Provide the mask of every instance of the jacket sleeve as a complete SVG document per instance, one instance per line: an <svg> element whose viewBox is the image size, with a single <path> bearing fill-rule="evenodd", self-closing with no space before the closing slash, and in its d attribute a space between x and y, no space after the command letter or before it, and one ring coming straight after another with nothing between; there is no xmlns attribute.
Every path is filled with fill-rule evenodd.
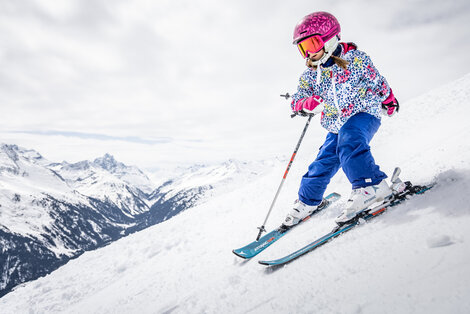
<svg viewBox="0 0 470 314"><path fill-rule="evenodd" d="M307 75L306 71L301 75L297 89L297 92L292 95L292 101L291 106L292 110L294 110L296 103L304 99L313 95L313 90L309 83L308 82Z"/></svg>
<svg viewBox="0 0 470 314"><path fill-rule="evenodd" d="M361 53L359 60L355 59L360 65L360 81L358 85L360 88L360 93L365 97L370 94L375 95L380 99L380 103L386 100L390 93L390 87L386 79L382 76L374 65L370 57L366 53Z"/></svg>

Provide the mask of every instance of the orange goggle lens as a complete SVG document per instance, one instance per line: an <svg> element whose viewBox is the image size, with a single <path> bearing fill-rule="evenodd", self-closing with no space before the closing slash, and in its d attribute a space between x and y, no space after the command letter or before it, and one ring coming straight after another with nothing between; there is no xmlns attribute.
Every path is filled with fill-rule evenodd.
<svg viewBox="0 0 470 314"><path fill-rule="evenodd" d="M322 49L324 45L323 41L319 35L316 35L309 37L306 39L297 44L297 46L303 58L306 58L308 54L307 55L308 52L312 53L316 53Z"/></svg>

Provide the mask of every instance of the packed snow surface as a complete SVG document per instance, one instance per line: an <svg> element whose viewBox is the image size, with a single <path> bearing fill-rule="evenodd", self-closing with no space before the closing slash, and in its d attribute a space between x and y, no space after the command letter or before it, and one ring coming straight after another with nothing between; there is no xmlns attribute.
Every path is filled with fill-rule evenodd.
<svg viewBox="0 0 470 314"><path fill-rule="evenodd" d="M382 128L371 143L375 159L388 174L398 165L402 168L402 179L420 183L438 182L433 189L393 208L388 212L281 268L274 270L258 264L257 260L283 256L331 230L334 217L340 213L351 188L342 172L333 179L327 192L336 191L344 196L342 200L299 227L255 258L244 262L230 251L254 240L258 227L262 223L284 170L278 169L249 178L235 189L213 197L210 201L186 211L168 221L122 239L104 248L86 253L46 277L23 285L0 300L1 313L470 313L470 305L470 165L470 127L468 119L468 108L470 104L470 74L459 80L401 105L400 113L392 119L383 119ZM267 225L268 229L276 227L282 220L295 197L300 179L326 134L306 134L309 138L302 148ZM294 128L302 129L304 121L296 119Z"/></svg>

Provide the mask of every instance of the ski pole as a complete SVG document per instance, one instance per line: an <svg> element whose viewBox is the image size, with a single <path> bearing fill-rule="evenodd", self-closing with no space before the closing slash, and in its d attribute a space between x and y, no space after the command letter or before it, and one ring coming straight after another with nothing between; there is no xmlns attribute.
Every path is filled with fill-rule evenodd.
<svg viewBox="0 0 470 314"><path fill-rule="evenodd" d="M266 231L265 226L266 223L277 199L281 189L284 183L288 173L291 167L295 157L310 123L311 119L314 115L315 114L310 114L308 119L303 130L299 140L296 146L283 177L272 202L267 215L261 227L258 227L259 231L259 232L256 239L257 242L260 238L262 233ZM295 117L298 113L294 113L291 117Z"/></svg>

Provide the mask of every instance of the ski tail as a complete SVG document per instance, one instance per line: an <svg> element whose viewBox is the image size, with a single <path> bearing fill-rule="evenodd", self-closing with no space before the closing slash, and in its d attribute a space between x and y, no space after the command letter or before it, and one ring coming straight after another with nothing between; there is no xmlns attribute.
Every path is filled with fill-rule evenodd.
<svg viewBox="0 0 470 314"><path fill-rule="evenodd" d="M259 263L263 265L275 267L286 264L307 253L312 251L342 234L352 229L363 222L375 218L390 208L399 204L406 200L409 195L422 194L434 187L435 183L420 186L418 185L414 186L409 182L405 182L406 186L405 190L398 194L394 195L392 199L370 211L364 212L347 223L340 226L337 226L330 232L300 249L283 257L272 260L260 260Z"/></svg>

